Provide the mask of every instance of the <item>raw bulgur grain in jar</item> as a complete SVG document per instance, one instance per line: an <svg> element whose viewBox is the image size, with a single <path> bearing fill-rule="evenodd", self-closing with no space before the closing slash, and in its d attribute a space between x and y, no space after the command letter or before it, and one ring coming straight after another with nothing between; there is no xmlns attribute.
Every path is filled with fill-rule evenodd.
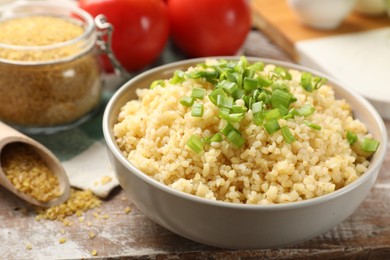
<svg viewBox="0 0 390 260"><path fill-rule="evenodd" d="M8 10L0 10L0 120L27 132L43 132L62 128L74 125L90 116L100 103L101 97L101 69L97 58L95 45L96 39L95 26L92 17L82 10L49 4L25 3L11 7L12 11Z"/></svg>

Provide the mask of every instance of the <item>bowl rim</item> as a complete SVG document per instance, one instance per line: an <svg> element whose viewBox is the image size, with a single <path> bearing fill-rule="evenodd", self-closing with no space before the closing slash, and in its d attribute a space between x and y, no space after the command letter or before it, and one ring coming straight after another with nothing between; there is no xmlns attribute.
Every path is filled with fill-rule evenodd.
<svg viewBox="0 0 390 260"><path fill-rule="evenodd" d="M103 132L107 147L119 162L126 168L146 183L162 191L189 201L219 207L241 209L239 210L260 211L297 209L329 202L345 194L350 192L370 179L372 174L378 174L385 156L387 148L387 131L383 121L379 114L371 104L362 96L351 88L349 88L343 83L327 75L310 68L292 63L273 59L245 56L249 62L263 61L266 64L272 64L290 69L309 72L316 76L325 77L333 88L338 88L352 96L367 110L376 123L381 134L380 146L375 154L375 159L371 161L367 171L351 183L333 192L317 197L305 200L285 203L263 205L259 204L245 204L213 200L205 198L179 191L160 182L144 173L136 167L125 158L113 139L113 132L109 124L110 115L112 115L113 107L117 100L131 88L133 83L148 75L153 74L161 70L166 70L181 66L190 66L199 63L205 62L206 59L215 59L238 60L240 56L214 56L210 57L194 58L173 62L159 66L143 72L126 82L116 91L107 104L103 116Z"/></svg>

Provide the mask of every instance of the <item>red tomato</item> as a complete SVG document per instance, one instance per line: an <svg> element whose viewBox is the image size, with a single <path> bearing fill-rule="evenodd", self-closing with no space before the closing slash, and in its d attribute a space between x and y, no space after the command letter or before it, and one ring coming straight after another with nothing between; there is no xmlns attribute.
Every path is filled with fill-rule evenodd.
<svg viewBox="0 0 390 260"><path fill-rule="evenodd" d="M251 26L250 9L247 0L168 0L168 10L170 22L172 39L177 46L188 55L195 57L225 55L233 55L242 45Z"/></svg>
<svg viewBox="0 0 390 260"><path fill-rule="evenodd" d="M88 12L94 17L100 14L104 14L109 22L113 25L114 29L112 41L112 47L116 56L123 66L129 71L133 71L141 69L150 64L160 55L166 43L169 36L169 23L166 6L163 1L159 0L79 0L80 7ZM104 67L106 71L112 71L111 65L106 58L104 61Z"/></svg>

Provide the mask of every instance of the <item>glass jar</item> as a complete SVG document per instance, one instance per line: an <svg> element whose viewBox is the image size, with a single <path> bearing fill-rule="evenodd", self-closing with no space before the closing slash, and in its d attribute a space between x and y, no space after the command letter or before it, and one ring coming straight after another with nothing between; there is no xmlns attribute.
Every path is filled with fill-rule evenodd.
<svg viewBox="0 0 390 260"><path fill-rule="evenodd" d="M101 42L103 38L95 24L94 19L86 12L76 7L54 4L46 2L33 2L10 5L0 10L0 120L26 133L50 133L69 128L79 124L90 118L100 105L102 93L102 81L100 64L97 57L102 47L108 46ZM33 23L35 27L29 28ZM26 29L29 37L26 37Z"/></svg>

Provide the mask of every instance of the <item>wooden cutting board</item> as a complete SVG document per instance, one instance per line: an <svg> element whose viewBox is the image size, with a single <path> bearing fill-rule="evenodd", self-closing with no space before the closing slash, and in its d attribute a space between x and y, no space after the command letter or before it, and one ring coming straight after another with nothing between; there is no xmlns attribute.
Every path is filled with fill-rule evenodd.
<svg viewBox="0 0 390 260"><path fill-rule="evenodd" d="M386 15L379 17L371 17L362 15L355 12L348 16L339 28L329 31L324 31L313 29L302 24L287 5L287 0L252 0L251 3L253 23L255 27L256 27L269 36L272 40L289 54L297 61L299 61L298 55L295 49L295 44L299 41L331 36L343 34L359 32L381 28L388 26L390 26L390 18Z"/></svg>

